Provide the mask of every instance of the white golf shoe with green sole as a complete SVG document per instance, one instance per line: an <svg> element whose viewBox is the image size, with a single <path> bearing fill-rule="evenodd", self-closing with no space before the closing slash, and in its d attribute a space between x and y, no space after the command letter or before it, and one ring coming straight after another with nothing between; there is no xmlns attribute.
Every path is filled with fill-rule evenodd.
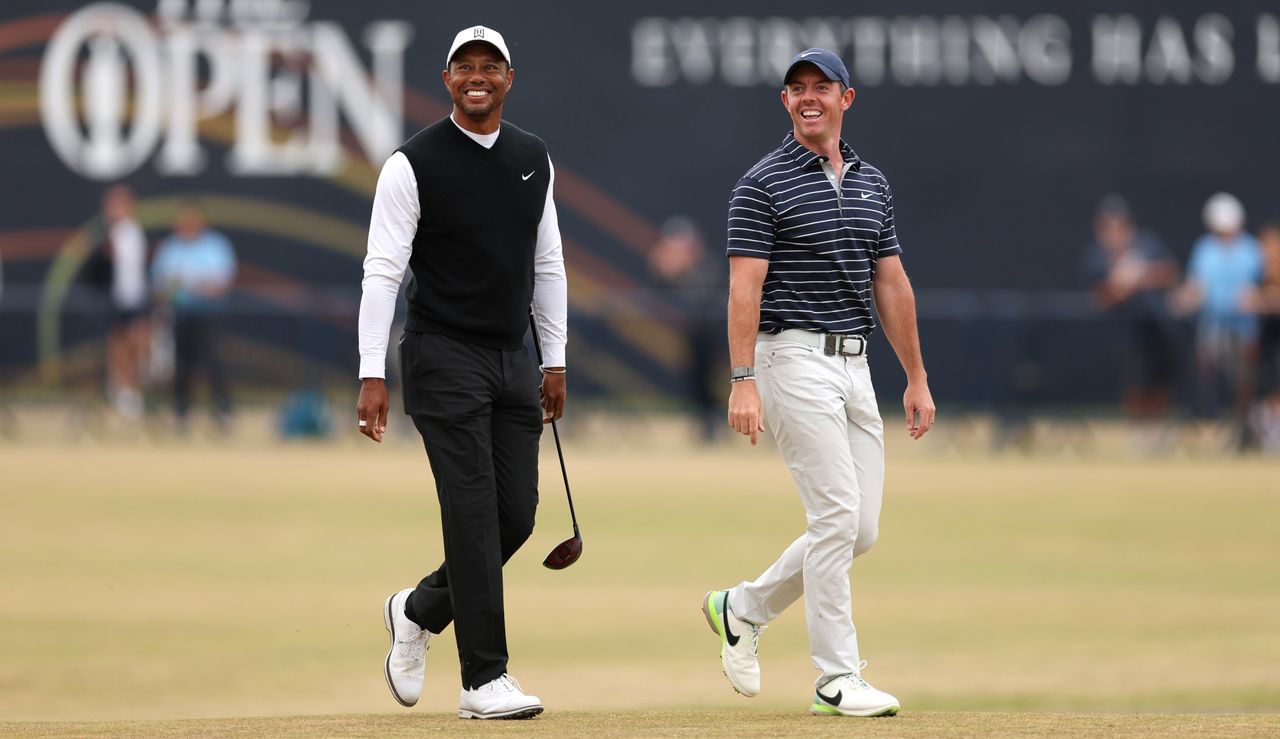
<svg viewBox="0 0 1280 739"><path fill-rule="evenodd" d="M758 646L760 633L767 627L759 627L735 616L728 605L728 591L709 591L703 601L702 610L710 627L721 639L721 656L723 672L737 692L746 697L753 697L759 693L761 682L758 658Z"/></svg>
<svg viewBox="0 0 1280 739"><path fill-rule="evenodd" d="M815 715L869 717L896 715L900 709L900 703L894 696L873 687L860 676L860 671L839 676L817 688L810 712ZM867 661L862 661L859 666L859 671L865 668Z"/></svg>

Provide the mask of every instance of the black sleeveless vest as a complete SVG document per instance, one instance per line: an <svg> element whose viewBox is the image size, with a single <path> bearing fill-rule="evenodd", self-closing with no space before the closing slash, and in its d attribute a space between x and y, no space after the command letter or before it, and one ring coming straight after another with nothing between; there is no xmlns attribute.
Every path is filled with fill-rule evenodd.
<svg viewBox="0 0 1280 739"><path fill-rule="evenodd" d="M411 280L406 291L408 303L406 330L438 334L491 348L513 350L522 348L533 287L533 264L537 232L545 207L550 171L546 146L541 139L503 120L496 144L488 150L465 135L448 117L420 131L397 150L405 154L415 174L421 211L410 260Z"/></svg>

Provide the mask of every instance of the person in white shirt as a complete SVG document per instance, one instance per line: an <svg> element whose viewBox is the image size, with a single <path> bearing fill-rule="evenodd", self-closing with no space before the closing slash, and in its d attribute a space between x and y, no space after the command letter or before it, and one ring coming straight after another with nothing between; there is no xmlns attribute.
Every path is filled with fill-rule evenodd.
<svg viewBox="0 0 1280 739"><path fill-rule="evenodd" d="M149 296L147 281L148 246L145 234L135 217L135 200L133 192L128 186L121 184L108 188L103 198L103 212L107 233L107 249L112 267L110 292L112 309L111 324L107 340L108 393L117 411L124 419L137 420L143 414L142 369L146 365L150 343Z"/></svg>
<svg viewBox="0 0 1280 739"><path fill-rule="evenodd" d="M543 712L539 697L526 694L508 673L502 566L532 533L537 499L539 441L543 424L562 416L566 396L565 363L567 288L553 193L554 171L542 140L501 119L504 99L515 78L503 36L478 25L460 32L451 45L442 78L454 104L451 115L414 135L386 162L378 179L371 219L359 322L361 388L356 410L359 430L376 443L387 433L388 395L384 378L388 337L401 279L408 268L407 317L399 351L405 410L424 440L441 508L445 561L415 587L395 592L384 604L384 621L392 640L383 668L393 696L403 706L415 705L422 691L429 640L453 622L461 669L460 718L528 718ZM532 315L544 354L540 381L523 343Z"/></svg>

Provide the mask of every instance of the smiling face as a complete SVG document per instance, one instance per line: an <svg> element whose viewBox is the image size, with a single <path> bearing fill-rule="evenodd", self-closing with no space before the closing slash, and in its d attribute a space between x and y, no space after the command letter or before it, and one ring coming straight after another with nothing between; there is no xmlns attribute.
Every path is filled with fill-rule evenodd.
<svg viewBox="0 0 1280 739"><path fill-rule="evenodd" d="M503 101L514 80L514 72L496 48L485 42L474 42L462 46L450 61L448 67L443 73L443 80L454 103L455 119L460 125L476 133L490 133L496 129L500 121Z"/></svg>
<svg viewBox="0 0 1280 739"><path fill-rule="evenodd" d="M825 148L833 141L839 139L844 111L852 104L855 94L852 88L842 89L840 82L829 80L814 64L802 64L796 68L787 81L781 95L782 103L787 109L793 122L795 136L805 144Z"/></svg>

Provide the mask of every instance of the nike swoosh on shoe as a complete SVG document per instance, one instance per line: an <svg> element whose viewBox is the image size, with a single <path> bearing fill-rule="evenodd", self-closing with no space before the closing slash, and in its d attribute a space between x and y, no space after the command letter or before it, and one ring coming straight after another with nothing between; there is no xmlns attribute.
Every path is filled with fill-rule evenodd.
<svg viewBox="0 0 1280 739"><path fill-rule="evenodd" d="M724 609L721 613L721 619L726 639L730 647L736 647L740 639L740 637L732 632L730 626L727 612L729 607L726 594L724 598Z"/></svg>

